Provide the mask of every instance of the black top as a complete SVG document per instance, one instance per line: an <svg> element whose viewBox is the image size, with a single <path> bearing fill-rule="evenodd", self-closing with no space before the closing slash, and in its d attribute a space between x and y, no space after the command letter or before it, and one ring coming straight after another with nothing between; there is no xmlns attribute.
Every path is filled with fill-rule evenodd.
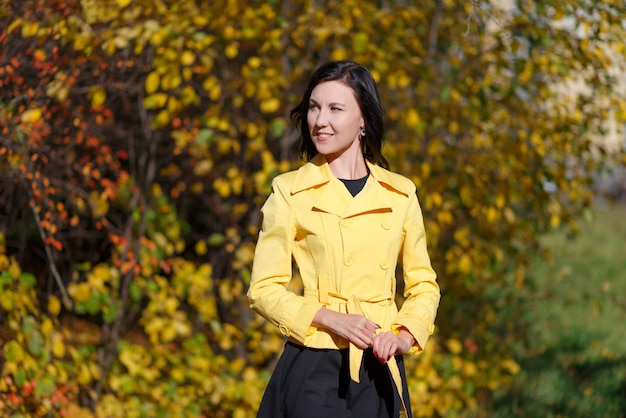
<svg viewBox="0 0 626 418"><path fill-rule="evenodd" d="M344 184L352 195L353 197L357 195L363 188L366 183L369 173L367 175L359 179L340 179Z"/></svg>

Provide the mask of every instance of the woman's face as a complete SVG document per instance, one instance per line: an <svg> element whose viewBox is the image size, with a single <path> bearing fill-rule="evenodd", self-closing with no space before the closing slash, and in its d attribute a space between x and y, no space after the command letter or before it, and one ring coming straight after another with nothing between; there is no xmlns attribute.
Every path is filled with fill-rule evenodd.
<svg viewBox="0 0 626 418"><path fill-rule="evenodd" d="M339 81L329 81L318 84L312 91L307 114L307 122L311 138L318 152L330 159L334 159L348 153L361 153L360 144L360 131L364 126L364 121L357 101L352 89Z"/></svg>

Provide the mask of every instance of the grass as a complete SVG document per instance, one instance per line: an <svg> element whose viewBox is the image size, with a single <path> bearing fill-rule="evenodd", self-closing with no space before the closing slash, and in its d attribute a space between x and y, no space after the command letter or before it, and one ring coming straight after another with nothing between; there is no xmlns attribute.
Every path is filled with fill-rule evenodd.
<svg viewBox="0 0 626 418"><path fill-rule="evenodd" d="M562 233L555 233L545 237L544 243L552 252L555 262L537 261L532 265L527 295L520 325L529 327L527 338L512 347L522 370L515 378L513 386L497 396L496 405L490 417L513 417L626 418L626 206L610 206L598 203L593 221L582 222L581 234L574 238Z"/></svg>

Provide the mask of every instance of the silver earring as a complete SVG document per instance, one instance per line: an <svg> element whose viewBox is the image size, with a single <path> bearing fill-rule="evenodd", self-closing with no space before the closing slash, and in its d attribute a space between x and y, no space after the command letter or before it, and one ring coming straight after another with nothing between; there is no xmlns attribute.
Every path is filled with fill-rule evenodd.
<svg viewBox="0 0 626 418"><path fill-rule="evenodd" d="M360 132L361 137L364 137L366 134L365 129L361 129Z"/></svg>

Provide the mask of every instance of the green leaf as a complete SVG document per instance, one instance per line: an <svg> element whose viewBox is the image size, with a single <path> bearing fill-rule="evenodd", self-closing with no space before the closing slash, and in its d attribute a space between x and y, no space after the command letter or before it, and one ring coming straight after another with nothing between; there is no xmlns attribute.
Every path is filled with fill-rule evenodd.
<svg viewBox="0 0 626 418"><path fill-rule="evenodd" d="M33 288L36 283L36 278L33 274L26 272L21 273L21 274L19 279L21 284L25 286L28 290L29 289Z"/></svg>
<svg viewBox="0 0 626 418"><path fill-rule="evenodd" d="M131 298L132 301L137 302L141 300L143 292L141 286L135 282L134 281L130 283L129 288L129 294Z"/></svg>
<svg viewBox="0 0 626 418"><path fill-rule="evenodd" d="M195 139L195 142L199 145L207 145L217 140L212 129L203 129L198 132L198 133Z"/></svg>
<svg viewBox="0 0 626 418"><path fill-rule="evenodd" d="M210 246L217 247L223 245L226 239L224 235L220 233L213 233L208 237L207 241Z"/></svg>
<svg viewBox="0 0 626 418"><path fill-rule="evenodd" d="M15 383L18 388L21 388L24 384L26 382L27 378L25 371L26 370L19 368L15 376Z"/></svg>
<svg viewBox="0 0 626 418"><path fill-rule="evenodd" d="M100 293L95 291L90 293L89 299L85 302L85 307L89 313L93 315L97 313L99 310L101 305L100 301L101 299L100 297Z"/></svg>
<svg viewBox="0 0 626 418"><path fill-rule="evenodd" d="M44 346L44 339L39 331L35 330L27 337L28 347L29 351L34 355L40 355Z"/></svg>
<svg viewBox="0 0 626 418"><path fill-rule="evenodd" d="M47 377L44 377L36 382L35 389L35 395L39 398L48 398L55 392L56 388L53 380Z"/></svg>
<svg viewBox="0 0 626 418"><path fill-rule="evenodd" d="M121 302L118 300L111 302L107 309L103 310L103 319L106 323L110 323L114 322L117 318L118 315L121 307Z"/></svg>
<svg viewBox="0 0 626 418"><path fill-rule="evenodd" d="M352 42L354 52L358 54L365 52L366 49L369 43L369 37L367 33L361 32L359 32L354 35Z"/></svg>
<svg viewBox="0 0 626 418"><path fill-rule="evenodd" d="M18 362L23 359L24 353L21 345L16 341L12 340L5 345L3 350L6 362Z"/></svg>
<svg viewBox="0 0 626 418"><path fill-rule="evenodd" d="M131 376L125 376L122 378L121 385L121 391L126 394L131 394L135 392L135 379Z"/></svg>
<svg viewBox="0 0 626 418"><path fill-rule="evenodd" d="M282 137L286 129L286 123L284 119L278 118L273 120L271 125L270 127L270 131L274 137Z"/></svg>
<svg viewBox="0 0 626 418"><path fill-rule="evenodd" d="M440 96L441 100L446 101L447 101L450 99L451 95L451 89L450 85L444 85L441 90L440 92Z"/></svg>

